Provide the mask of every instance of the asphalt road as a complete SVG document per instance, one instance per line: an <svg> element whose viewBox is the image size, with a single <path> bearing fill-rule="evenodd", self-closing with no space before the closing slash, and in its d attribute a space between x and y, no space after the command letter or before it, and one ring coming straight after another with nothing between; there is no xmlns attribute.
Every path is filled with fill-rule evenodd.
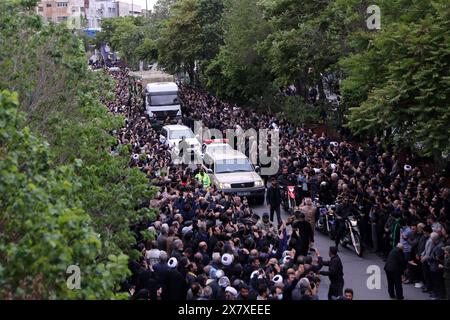
<svg viewBox="0 0 450 320"><path fill-rule="evenodd" d="M344 288L352 288L354 291L354 300L390 300L387 290L387 282L385 274L383 270L384 264L383 260L375 254L365 252L363 258L358 257L351 249L339 247L339 255L342 261L344 268L344 277L345 283ZM322 257L328 260L328 248L335 243L327 236L315 230L315 246L319 251ZM421 289L416 288L411 284L403 284L404 296L406 300L429 300L428 294L422 293ZM375 268L376 265L379 268L381 281L379 288L369 289L367 282L370 276L374 274L374 271L367 273L368 267ZM322 281L319 290L319 300L326 300L328 291L329 283L328 277L321 276ZM269 208L265 205L260 206L255 206L251 209L260 216L265 212L269 212ZM282 209L282 218L285 222L288 216ZM376 284L376 281L371 281L370 284ZM370 280L374 280L373 276Z"/></svg>

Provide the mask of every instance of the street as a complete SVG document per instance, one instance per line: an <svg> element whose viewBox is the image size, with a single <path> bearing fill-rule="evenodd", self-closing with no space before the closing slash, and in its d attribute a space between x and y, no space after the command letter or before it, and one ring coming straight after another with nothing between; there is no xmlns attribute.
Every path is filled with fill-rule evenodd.
<svg viewBox="0 0 450 320"><path fill-rule="evenodd" d="M339 245L339 255L344 267L344 275L345 283L344 288L350 288L354 290L354 300L389 300L389 296L387 290L387 280L383 269L384 263L382 259L376 255L366 251L363 258L358 257L350 248L343 248ZM315 246L320 252L324 259L328 259L328 248L335 243L327 236L315 230ZM429 300L428 294L422 293L421 289L415 288L413 284L403 284L404 295L406 300ZM379 266L381 274L381 285L380 289L374 289L370 290L367 286L367 280L374 272L367 273L368 266ZM320 276L322 280L319 291L319 300L327 300L327 295L329 283L328 277ZM269 207L264 205L251 208L254 212L261 216L265 212L269 212ZM285 222L288 216L282 208L282 218Z"/></svg>

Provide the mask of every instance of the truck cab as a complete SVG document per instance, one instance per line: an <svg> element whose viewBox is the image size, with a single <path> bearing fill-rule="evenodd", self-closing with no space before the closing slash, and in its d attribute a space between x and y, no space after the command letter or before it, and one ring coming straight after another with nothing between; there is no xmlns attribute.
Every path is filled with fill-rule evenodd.
<svg viewBox="0 0 450 320"><path fill-rule="evenodd" d="M146 111L151 120L152 119L163 121L168 118L173 119L177 119L181 118L181 101L178 94L179 89L176 83L172 82L158 82L146 84L145 97Z"/></svg>

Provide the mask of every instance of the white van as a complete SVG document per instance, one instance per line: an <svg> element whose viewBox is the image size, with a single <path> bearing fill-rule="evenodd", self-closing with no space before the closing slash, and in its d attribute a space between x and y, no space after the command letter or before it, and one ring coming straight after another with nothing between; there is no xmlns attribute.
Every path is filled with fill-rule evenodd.
<svg viewBox="0 0 450 320"><path fill-rule="evenodd" d="M178 95L178 87L176 83L172 82L158 82L156 83L151 83L147 84L145 92L146 100L146 111L150 119L163 120L167 118L176 119L181 118L181 103L180 99Z"/></svg>

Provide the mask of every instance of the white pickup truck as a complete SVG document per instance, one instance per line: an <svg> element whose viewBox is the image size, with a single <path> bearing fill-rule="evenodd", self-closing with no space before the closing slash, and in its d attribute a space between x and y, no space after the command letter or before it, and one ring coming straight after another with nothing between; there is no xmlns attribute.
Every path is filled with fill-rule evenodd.
<svg viewBox="0 0 450 320"><path fill-rule="evenodd" d="M172 159L177 159L174 163L176 164L180 159L178 159L180 153L179 145L183 137L187 143L188 147L186 151L192 155L195 155L197 160L200 156L201 150L201 145L199 141L194 134L190 128L182 125L166 125L161 129L160 136L160 143L167 145L170 149L172 153Z"/></svg>

